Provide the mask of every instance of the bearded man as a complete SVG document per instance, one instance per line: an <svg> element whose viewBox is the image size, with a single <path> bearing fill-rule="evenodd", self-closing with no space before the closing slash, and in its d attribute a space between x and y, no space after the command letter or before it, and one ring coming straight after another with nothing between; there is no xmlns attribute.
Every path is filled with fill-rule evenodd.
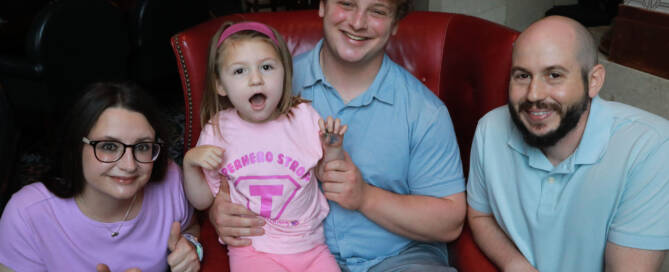
<svg viewBox="0 0 669 272"><path fill-rule="evenodd" d="M669 244L669 121L628 105L601 100L598 94L604 82L606 72L603 66L597 63L597 53L592 37L582 25L568 18L555 16L545 18L533 24L519 36L514 46L510 79L508 105L493 110L479 121L472 145L469 178L467 187L468 219L476 242L488 257L504 271L658 271Z"/></svg>

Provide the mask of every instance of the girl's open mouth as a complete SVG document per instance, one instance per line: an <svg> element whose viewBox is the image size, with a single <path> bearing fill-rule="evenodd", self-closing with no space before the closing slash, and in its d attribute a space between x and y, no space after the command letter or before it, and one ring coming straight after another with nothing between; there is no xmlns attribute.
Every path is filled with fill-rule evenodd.
<svg viewBox="0 0 669 272"><path fill-rule="evenodd" d="M265 95L261 93L256 93L258 94L254 94L249 100L249 101L251 104L252 108L257 109L262 109L264 106L266 100L266 96Z"/></svg>

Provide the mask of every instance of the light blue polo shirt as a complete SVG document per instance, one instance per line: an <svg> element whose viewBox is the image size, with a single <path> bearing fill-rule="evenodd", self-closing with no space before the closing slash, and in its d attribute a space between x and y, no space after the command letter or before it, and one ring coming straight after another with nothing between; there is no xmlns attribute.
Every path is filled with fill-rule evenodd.
<svg viewBox="0 0 669 272"><path fill-rule="evenodd" d="M532 265L542 272L559 271L603 271L606 241L627 247L654 250L669 250L669 121L636 108L594 97L583 138L574 153L555 168L539 149L528 146L512 122L506 105L487 113L479 122L472 146L469 179L467 187L469 205L478 211L493 214L498 224Z"/></svg>
<svg viewBox="0 0 669 272"><path fill-rule="evenodd" d="M322 39L314 49L294 58L293 90L304 98L312 101L313 106L323 118L330 116L341 119L349 127L344 138L343 146L361 172L364 180L377 187L400 194L410 194L443 197L464 191L465 187L459 151L452 123L445 105L428 89L404 69L385 56L381 68L369 89L346 105L331 84L326 81L319 62L319 52L323 43ZM324 223L327 245L341 264L346 264L351 271L362 271L390 256L394 256L410 245L412 241L383 229L359 212L345 209L330 200L330 212Z"/></svg>

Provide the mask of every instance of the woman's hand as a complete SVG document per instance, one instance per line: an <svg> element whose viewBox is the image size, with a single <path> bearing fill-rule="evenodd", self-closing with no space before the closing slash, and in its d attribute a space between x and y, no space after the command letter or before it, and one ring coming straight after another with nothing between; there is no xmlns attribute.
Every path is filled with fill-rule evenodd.
<svg viewBox="0 0 669 272"><path fill-rule="evenodd" d="M179 222L174 222L171 227L170 235L168 241L168 249L171 251L167 258L171 271L175 272L186 271L199 271L200 265L196 249L187 239L182 236L180 224Z"/></svg>
<svg viewBox="0 0 669 272"><path fill-rule="evenodd" d="M101 264L103 263L96 265L96 271L99 272L111 272L109 267L105 264ZM131 268L124 271L125 272L140 272L142 271L138 268Z"/></svg>

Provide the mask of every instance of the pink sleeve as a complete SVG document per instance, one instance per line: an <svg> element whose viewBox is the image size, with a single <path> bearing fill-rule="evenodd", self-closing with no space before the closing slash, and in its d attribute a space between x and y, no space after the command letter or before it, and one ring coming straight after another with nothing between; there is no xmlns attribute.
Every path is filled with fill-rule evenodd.
<svg viewBox="0 0 669 272"><path fill-rule="evenodd" d="M321 117L317 111L311 106L311 103L303 103L305 106L306 115L308 116L308 120L304 122L304 125L307 130L307 134L309 137L304 138L310 141L307 146L314 148L313 152L317 153L319 158L322 158L323 152L319 134L320 130L318 126L318 121Z"/></svg>
<svg viewBox="0 0 669 272"><path fill-rule="evenodd" d="M196 146L207 145L213 145L218 146L223 148L222 142L217 139L218 136L214 134L214 127L208 123L202 130L197 143ZM220 186L221 180L221 176L218 171L215 171L203 169L203 173L211 191L214 196L218 193Z"/></svg>
<svg viewBox="0 0 669 272"><path fill-rule="evenodd" d="M30 195L34 193L39 194L34 188L25 188L18 193L14 194L6 206L0 220L0 263L16 271L46 271L43 262L37 249L37 244L34 240L36 236L31 224L25 221L29 220L23 216L22 212L30 201Z"/></svg>

